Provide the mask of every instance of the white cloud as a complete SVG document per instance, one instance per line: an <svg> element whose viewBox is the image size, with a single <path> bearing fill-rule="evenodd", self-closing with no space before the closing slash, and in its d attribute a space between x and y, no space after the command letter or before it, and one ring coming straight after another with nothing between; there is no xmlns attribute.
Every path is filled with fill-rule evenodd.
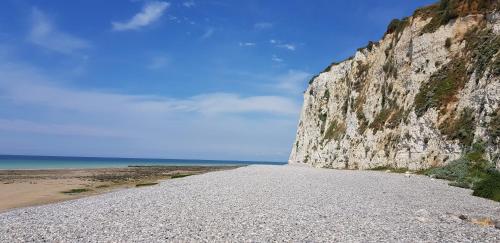
<svg viewBox="0 0 500 243"><path fill-rule="evenodd" d="M171 4L167 2L157 1L152 2L147 2L141 11L135 15L129 20L125 22L112 22L113 30L117 31L136 30L149 25L160 19L159 18L163 15L165 11Z"/></svg>
<svg viewBox="0 0 500 243"><path fill-rule="evenodd" d="M154 57L153 57L147 67L149 69L155 70L165 68L169 66L171 62L171 60L169 57L165 56L156 56Z"/></svg>
<svg viewBox="0 0 500 243"><path fill-rule="evenodd" d="M41 134L60 135L70 136L73 135L81 136L104 137L113 137L118 138L123 136L121 133L113 131L108 128L101 128L93 126L82 125L76 124L65 124L49 123L29 121L20 119L4 119L0 118L0 130L12 132L25 132Z"/></svg>
<svg viewBox="0 0 500 243"><path fill-rule="evenodd" d="M262 87L267 91L277 92L281 95L289 96L294 97L301 97L303 92L307 86L309 80L312 75L305 71L301 70L289 69L285 73L275 74L269 74L252 72L240 70L234 70L226 71L225 74L244 78L249 78L253 80L259 80L263 83ZM277 65L279 66L279 62Z"/></svg>
<svg viewBox="0 0 500 243"><path fill-rule="evenodd" d="M274 25L273 23L267 22L259 22L254 24L254 28L258 30L262 30L271 29Z"/></svg>
<svg viewBox="0 0 500 243"><path fill-rule="evenodd" d="M277 45L277 47L282 48L289 49L287 50L295 51L296 49L295 45L289 44L279 44L281 45Z"/></svg>
<svg viewBox="0 0 500 243"><path fill-rule="evenodd" d="M282 41L274 39L272 39L268 42L278 48L282 48L287 49L291 51L295 51L296 50L296 46L294 44L288 43L283 43Z"/></svg>
<svg viewBox="0 0 500 243"><path fill-rule="evenodd" d="M234 93L208 93L182 98L152 95L128 94L106 91L67 87L68 81L52 79L32 67L0 60L0 102L2 106L0 146L0 153L36 153L53 154L101 156L166 157L229 159L285 159L296 128L296 121L300 108L299 101L294 98L278 95L242 95ZM289 78L293 79L294 73L290 71ZM271 81L280 83L278 79Z"/></svg>
<svg viewBox="0 0 500 243"><path fill-rule="evenodd" d="M208 27L210 28L207 28L201 37L201 39L207 39L209 38L214 34L215 30L213 27Z"/></svg>
<svg viewBox="0 0 500 243"><path fill-rule="evenodd" d="M172 15L168 15L168 19L174 22L180 23L180 21L178 17Z"/></svg>
<svg viewBox="0 0 500 243"><path fill-rule="evenodd" d="M279 56L273 55L271 59L272 61L280 63L284 61L283 59L278 57Z"/></svg>
<svg viewBox="0 0 500 243"><path fill-rule="evenodd" d="M32 13L32 25L31 30L28 36L28 40L32 43L47 49L57 52L65 54L72 54L77 51L91 47L87 41L82 39L63 32L59 31L46 15L43 12L36 8L33 8Z"/></svg>
<svg viewBox="0 0 500 243"><path fill-rule="evenodd" d="M41 78L41 74L25 69L14 72L8 70L3 67L0 72L3 76L0 80L1 97L9 99L18 103L34 104L60 109L87 112L101 112L105 113L116 111L118 107L123 111L134 112L153 112L157 113L180 112L193 112L201 114L236 113L254 112L259 113L271 113L277 115L286 115L295 114L297 110L297 104L288 98L277 96L250 96L246 97L231 93L211 93L198 95L181 99L177 99L166 97L146 95L131 95L107 92L79 90L63 87Z"/></svg>
<svg viewBox="0 0 500 243"><path fill-rule="evenodd" d="M239 46L244 47L251 47L256 46L256 43L250 42L239 42Z"/></svg>
<svg viewBox="0 0 500 243"><path fill-rule="evenodd" d="M197 4L193 1L185 1L184 3L183 1L183 6L187 7L188 8L195 7L196 5Z"/></svg>
<svg viewBox="0 0 500 243"><path fill-rule="evenodd" d="M280 90L293 94L299 94L303 92L306 87L307 83L307 79L312 75L308 73L303 71L297 70L289 70L286 74L282 75L277 78L277 84L275 87Z"/></svg>
<svg viewBox="0 0 500 243"><path fill-rule="evenodd" d="M258 96L242 97L236 94L226 93L215 93L213 94L201 95L190 98L188 101L184 101L187 106L196 111L205 114L234 113L263 113L287 115L294 115L298 109L297 104L288 98L277 96Z"/></svg>

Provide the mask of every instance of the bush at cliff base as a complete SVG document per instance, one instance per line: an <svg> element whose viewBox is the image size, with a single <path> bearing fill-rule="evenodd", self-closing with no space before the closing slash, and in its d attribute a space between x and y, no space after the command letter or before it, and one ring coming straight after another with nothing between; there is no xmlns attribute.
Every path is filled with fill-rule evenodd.
<svg viewBox="0 0 500 243"><path fill-rule="evenodd" d="M500 201L500 172L497 171L492 163L483 158L485 152L483 143L477 143L472 146L472 149L461 158L453 161L443 167L430 169L424 174L440 179L451 180L450 185L465 188L469 188L474 190L473 195L498 201Z"/></svg>
<svg viewBox="0 0 500 243"><path fill-rule="evenodd" d="M497 171L491 171L486 178L480 181L476 184L475 185L473 189L474 190L473 195L476 196L480 197L487 198L500 202L500 173Z"/></svg>

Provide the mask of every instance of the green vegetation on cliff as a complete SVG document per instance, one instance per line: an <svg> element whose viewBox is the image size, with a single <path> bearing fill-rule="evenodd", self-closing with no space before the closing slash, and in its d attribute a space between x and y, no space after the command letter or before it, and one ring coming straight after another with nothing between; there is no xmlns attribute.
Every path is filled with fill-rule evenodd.
<svg viewBox="0 0 500 243"><path fill-rule="evenodd" d="M428 24L422 29L422 33L431 33L436 31L440 27L447 24L451 21L459 17L463 17L472 14L484 14L498 9L499 4L497 0L441 0L440 2L420 9L416 10L414 15L425 19L432 18Z"/></svg>
<svg viewBox="0 0 500 243"><path fill-rule="evenodd" d="M500 202L500 172L495 169L494 164L485 159L485 149L483 143L475 143L470 150L461 158L451 162L447 165L443 167L430 169L422 173L440 179L451 180L450 185L465 188L470 188L474 190L473 195L490 199Z"/></svg>
<svg viewBox="0 0 500 243"><path fill-rule="evenodd" d="M474 132L476 124L474 116L475 112L472 108L465 108L460 114L459 118L445 120L439 127L441 133L449 139L452 140L458 139L460 142L460 144L467 148L472 144L474 137Z"/></svg>
<svg viewBox="0 0 500 243"><path fill-rule="evenodd" d="M423 84L415 98L415 112L420 118L428 109L433 108L444 109L446 105L456 99L456 95L465 85L467 78L466 61L462 58L455 58L432 75L427 83Z"/></svg>
<svg viewBox="0 0 500 243"><path fill-rule="evenodd" d="M345 133L346 129L346 127L345 123L335 121L331 123L326 131L323 139L327 141L333 140L337 140L341 138Z"/></svg>
<svg viewBox="0 0 500 243"><path fill-rule="evenodd" d="M486 70L490 69L490 72L494 75L498 75L500 71L499 62L500 57L494 57L499 53L500 49L500 36L496 34L490 29L483 29L475 28L466 33L464 37L466 44L465 48L468 56L470 60L473 60L473 66L476 71L476 79L478 80L483 77Z"/></svg>

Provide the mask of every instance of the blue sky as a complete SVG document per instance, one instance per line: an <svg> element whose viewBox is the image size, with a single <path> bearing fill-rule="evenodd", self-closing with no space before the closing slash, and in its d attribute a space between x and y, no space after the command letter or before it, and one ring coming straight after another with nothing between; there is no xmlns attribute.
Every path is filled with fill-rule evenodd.
<svg viewBox="0 0 500 243"><path fill-rule="evenodd" d="M294 139L303 93L310 77L322 70L331 62L341 60L351 55L370 40L379 40L391 19L410 15L416 7L433 3L427 0L404 1L396 0L375 1L369 0L338 1L328 0L305 1L251 0L230 1L218 0L142 1L138 0L76 1L6 0L0 2L0 154L11 154L183 158L286 161Z"/></svg>

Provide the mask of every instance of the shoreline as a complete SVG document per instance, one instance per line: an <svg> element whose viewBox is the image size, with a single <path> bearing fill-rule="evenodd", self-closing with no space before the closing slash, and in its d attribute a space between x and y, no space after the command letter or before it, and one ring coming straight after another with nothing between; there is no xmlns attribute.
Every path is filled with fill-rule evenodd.
<svg viewBox="0 0 500 243"><path fill-rule="evenodd" d="M110 157L90 157L68 156L55 156L21 155L0 155L0 171L5 170L40 170L49 169L53 170L66 169L96 169L123 168L139 166L142 167L153 166L157 167L172 166L184 166L195 167L200 166L204 167L225 166L243 166L255 164L269 164L276 165L285 164L285 162L279 161L259 161L237 160L224 160L184 159L173 159L151 158L132 158Z"/></svg>
<svg viewBox="0 0 500 243"><path fill-rule="evenodd" d="M131 188L156 185L162 181L182 177L216 171L234 169L243 166L128 166L130 167L112 168L54 169L38 169L0 170L0 203L0 214L14 209L26 207L43 205L86 197Z"/></svg>
<svg viewBox="0 0 500 243"><path fill-rule="evenodd" d="M181 164L177 165L135 165L123 166L111 167L113 166L105 167L72 167L64 168L66 167L56 168L0 168L0 172L13 171L59 171L72 170L70 171L79 170L97 170L116 169L139 168L149 168L176 167L180 168L185 167L242 167L247 166L252 164L224 164L216 165L218 164L202 165L188 165ZM287 164L282 164L285 165Z"/></svg>

